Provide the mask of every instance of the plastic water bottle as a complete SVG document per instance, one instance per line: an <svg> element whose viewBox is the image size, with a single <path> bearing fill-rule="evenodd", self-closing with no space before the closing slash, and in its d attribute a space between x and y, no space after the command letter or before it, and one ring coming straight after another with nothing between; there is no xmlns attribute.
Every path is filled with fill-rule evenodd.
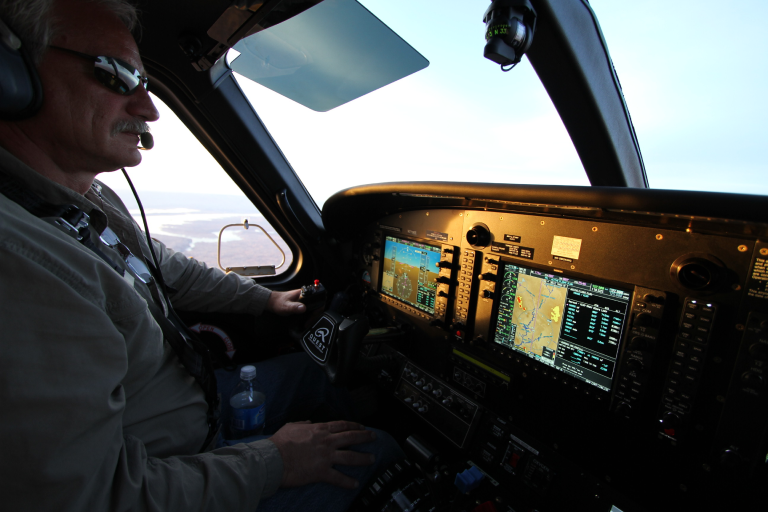
<svg viewBox="0 0 768 512"><path fill-rule="evenodd" d="M262 433L264 427L266 398L264 394L256 390L254 386L256 375L256 367L249 365L241 368L240 376L241 380L234 390L230 402L232 410L232 419L230 427L230 437L235 440Z"/></svg>

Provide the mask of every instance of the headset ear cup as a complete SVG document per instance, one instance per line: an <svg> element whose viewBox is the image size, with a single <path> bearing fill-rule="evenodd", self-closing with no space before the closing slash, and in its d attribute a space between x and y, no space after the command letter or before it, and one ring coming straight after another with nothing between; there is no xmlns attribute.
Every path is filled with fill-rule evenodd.
<svg viewBox="0 0 768 512"><path fill-rule="evenodd" d="M31 59L23 46L19 49L15 49L8 45L7 28L1 20L0 23L0 51L0 119L9 120L17 120L33 116L39 109L42 103L42 88L38 73Z"/></svg>

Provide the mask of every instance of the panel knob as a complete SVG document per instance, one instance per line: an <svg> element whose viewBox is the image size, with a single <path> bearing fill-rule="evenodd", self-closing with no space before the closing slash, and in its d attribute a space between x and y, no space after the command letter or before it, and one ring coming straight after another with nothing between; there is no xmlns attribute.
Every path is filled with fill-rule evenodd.
<svg viewBox="0 0 768 512"><path fill-rule="evenodd" d="M620 401L617 405L615 409L615 413L620 416L626 416L630 414L631 410L631 406L628 402L624 401Z"/></svg>
<svg viewBox="0 0 768 512"><path fill-rule="evenodd" d="M650 339L639 336L634 336L630 342L629 347L630 350L645 351L650 351Z"/></svg>
<svg viewBox="0 0 768 512"><path fill-rule="evenodd" d="M674 429L680 424L680 417L676 414L672 412L668 411L664 413L659 421L663 429L667 430Z"/></svg>
<svg viewBox="0 0 768 512"><path fill-rule="evenodd" d="M472 246L478 248L484 248L490 243L491 233L486 225L479 223L473 226L466 234L467 242Z"/></svg>
<svg viewBox="0 0 768 512"><path fill-rule="evenodd" d="M742 374L741 380L743 385L750 388L757 389L764 387L764 381L763 376L753 371L748 371Z"/></svg>
<svg viewBox="0 0 768 512"><path fill-rule="evenodd" d="M649 313L642 312L636 315L633 321L633 326L642 327L651 327L655 326L656 322L656 318L655 318Z"/></svg>

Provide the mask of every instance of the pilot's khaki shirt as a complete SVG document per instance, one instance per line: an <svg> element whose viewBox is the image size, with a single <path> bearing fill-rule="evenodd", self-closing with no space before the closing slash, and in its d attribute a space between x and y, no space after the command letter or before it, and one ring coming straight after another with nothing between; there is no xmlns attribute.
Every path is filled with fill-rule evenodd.
<svg viewBox="0 0 768 512"><path fill-rule="evenodd" d="M206 404L202 391L176 357L147 308L154 291L137 280L132 284L85 246L0 193L0 472L1 509L12 511L54 510L59 511L151 510L170 512L199 510L254 511L260 499L275 493L282 478L282 461L274 444L268 440L197 453L207 433ZM174 306L180 310L241 312L260 315L271 292L250 280L205 266L156 242L155 247L165 281L179 292L173 296ZM80 195L41 176L0 147L0 170L23 182L41 198L55 204L74 204L90 215L92 239L116 262L123 262L119 255L99 242L98 234L107 224L133 252L151 257L143 235L115 194L106 187Z"/></svg>

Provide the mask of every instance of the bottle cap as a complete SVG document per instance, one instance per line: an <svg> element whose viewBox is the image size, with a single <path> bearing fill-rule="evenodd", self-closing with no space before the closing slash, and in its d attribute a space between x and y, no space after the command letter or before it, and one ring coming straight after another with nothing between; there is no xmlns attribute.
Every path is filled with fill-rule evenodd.
<svg viewBox="0 0 768 512"><path fill-rule="evenodd" d="M251 380L256 377L257 372L255 366L252 365L242 366L240 373L240 378L244 380Z"/></svg>

